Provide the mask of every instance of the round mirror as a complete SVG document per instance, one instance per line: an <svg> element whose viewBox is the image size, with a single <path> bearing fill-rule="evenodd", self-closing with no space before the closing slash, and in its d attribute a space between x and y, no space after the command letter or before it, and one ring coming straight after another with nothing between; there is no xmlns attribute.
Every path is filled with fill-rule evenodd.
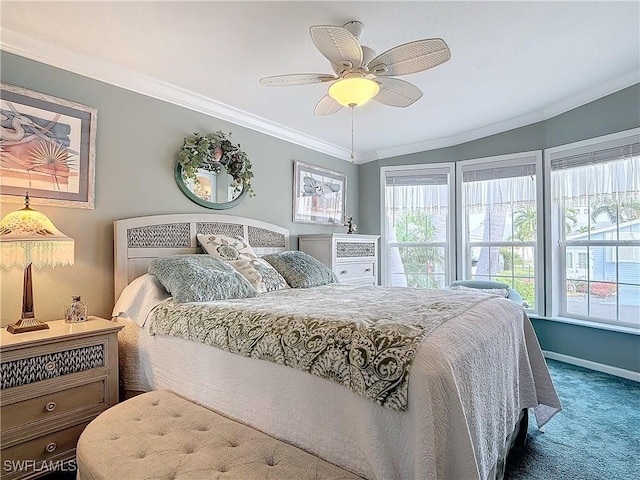
<svg viewBox="0 0 640 480"><path fill-rule="evenodd" d="M228 174L223 165L219 174L205 169L198 169L196 179L186 178L183 174L183 169L181 163L176 161L175 172L175 179L181 191L192 201L204 207L219 210L229 209L239 204L246 195L247 192L245 187L240 191L235 190L232 176Z"/></svg>

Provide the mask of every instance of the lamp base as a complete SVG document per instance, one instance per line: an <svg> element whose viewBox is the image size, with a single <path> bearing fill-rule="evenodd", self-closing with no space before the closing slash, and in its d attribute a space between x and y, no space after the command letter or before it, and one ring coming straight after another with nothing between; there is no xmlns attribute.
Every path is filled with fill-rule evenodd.
<svg viewBox="0 0 640 480"><path fill-rule="evenodd" d="M23 298L21 319L7 327L7 332L14 334L47 329L49 328L48 324L42 322L35 318L33 302L32 279L31 271L33 266L30 262L24 271L23 294Z"/></svg>
<svg viewBox="0 0 640 480"><path fill-rule="evenodd" d="M48 324L40 321L35 318L23 318L15 323L8 326L7 329L8 332L14 334L46 329L50 329L49 328Z"/></svg>

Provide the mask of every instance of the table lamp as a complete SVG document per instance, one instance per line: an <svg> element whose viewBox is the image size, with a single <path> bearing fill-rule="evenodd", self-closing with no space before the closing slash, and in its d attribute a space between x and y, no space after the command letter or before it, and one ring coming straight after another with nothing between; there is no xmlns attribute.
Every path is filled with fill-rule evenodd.
<svg viewBox="0 0 640 480"><path fill-rule="evenodd" d="M25 199L25 207L21 209L6 215L0 222L0 267L5 270L9 270L15 267L24 269L23 299L21 318L15 323L8 326L7 330L11 333L19 333L50 328L47 324L36 319L34 312L31 270L33 264L37 268L48 266L67 265L74 265L74 240L68 237L58 230L47 216L29 207L29 197L27 192Z"/></svg>

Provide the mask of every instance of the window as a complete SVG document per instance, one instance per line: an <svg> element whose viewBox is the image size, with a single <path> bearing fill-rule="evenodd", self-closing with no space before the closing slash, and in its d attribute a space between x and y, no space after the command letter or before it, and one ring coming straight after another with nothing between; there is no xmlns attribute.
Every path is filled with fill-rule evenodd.
<svg viewBox="0 0 640 480"><path fill-rule="evenodd" d="M547 245L551 254L547 270L547 281L552 301L549 315L575 318L636 327L640 324L640 129L546 150L545 155L547 164L549 192L547 200L547 210L550 220L550 232ZM575 255L578 260L576 266L569 262L570 255Z"/></svg>
<svg viewBox="0 0 640 480"><path fill-rule="evenodd" d="M541 196L541 151L457 162L457 174L458 196L461 200L459 215L459 249L461 262L458 266L458 277L464 279L492 280L506 283L516 290L523 298L526 308L533 312L542 311L541 278L541 256L542 234L541 210L538 200Z"/></svg>
<svg viewBox="0 0 640 480"><path fill-rule="evenodd" d="M454 200L452 182L454 168L453 164L434 164L415 167L385 167L381 168L383 227L382 270L382 281L383 285L431 288L440 288L449 284L452 279L454 269L453 240L453 216Z"/></svg>
<svg viewBox="0 0 640 480"><path fill-rule="evenodd" d="M586 252L578 252L578 268L581 269L586 269L587 267L587 256ZM572 254L572 252L568 251L567 256L573 255Z"/></svg>
<svg viewBox="0 0 640 480"><path fill-rule="evenodd" d="M544 169L541 152L537 151L460 161L454 164L434 164L381 168L383 249L382 262L383 284L435 288L447 285L454 279L481 279L505 282L521 294L529 312L557 318L568 318L640 329L640 128L544 150Z"/></svg>

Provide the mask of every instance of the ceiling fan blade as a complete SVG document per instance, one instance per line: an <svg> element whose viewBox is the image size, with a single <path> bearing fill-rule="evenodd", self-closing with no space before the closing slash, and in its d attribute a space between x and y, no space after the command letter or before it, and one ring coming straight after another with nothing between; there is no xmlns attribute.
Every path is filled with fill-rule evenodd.
<svg viewBox="0 0 640 480"><path fill-rule="evenodd" d="M340 104L331 97L329 95L325 95L318 103L315 108L314 112L316 116L321 116L334 114L342 108L342 105Z"/></svg>
<svg viewBox="0 0 640 480"><path fill-rule="evenodd" d="M281 86L289 86L321 83L335 80L336 77L326 74L290 74L286 75L280 75L262 78L259 82L264 86L270 87Z"/></svg>
<svg viewBox="0 0 640 480"><path fill-rule="evenodd" d="M362 64L363 54L362 49L356 38L346 29L342 27L325 25L309 27L312 40L318 50L333 64L353 68L357 68Z"/></svg>
<svg viewBox="0 0 640 480"><path fill-rule="evenodd" d="M369 72L374 75L379 76L393 76L404 75L429 69L434 67L449 60L451 56L448 46L444 40L438 38L436 39L425 39L412 42L397 46L381 54L369 62Z"/></svg>
<svg viewBox="0 0 640 480"><path fill-rule="evenodd" d="M381 77L373 80L380 85L380 91L373 99L386 105L397 107L408 107L423 96L420 89L411 83L398 79Z"/></svg>

